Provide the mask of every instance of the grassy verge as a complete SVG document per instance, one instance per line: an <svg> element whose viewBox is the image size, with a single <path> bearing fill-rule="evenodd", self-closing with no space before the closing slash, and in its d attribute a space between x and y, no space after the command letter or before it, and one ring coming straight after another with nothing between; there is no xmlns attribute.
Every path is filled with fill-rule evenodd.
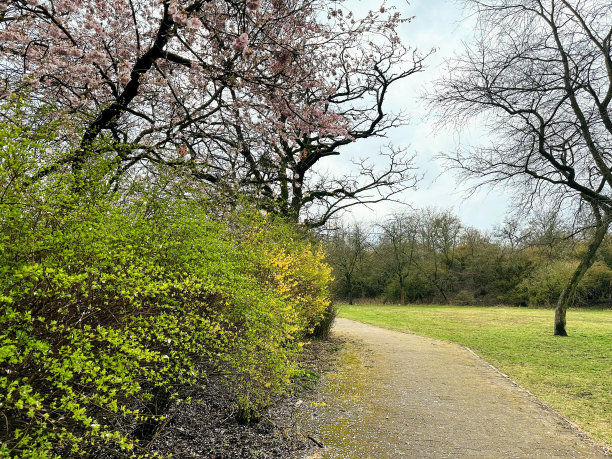
<svg viewBox="0 0 612 459"><path fill-rule="evenodd" d="M421 306L343 305L340 309L339 316L394 329L451 341L469 347L485 359L601 441L612 449L612 310L572 310L568 312L568 332L570 336L563 339L552 335L553 312L549 310L514 308L500 308L441 306Z"/></svg>

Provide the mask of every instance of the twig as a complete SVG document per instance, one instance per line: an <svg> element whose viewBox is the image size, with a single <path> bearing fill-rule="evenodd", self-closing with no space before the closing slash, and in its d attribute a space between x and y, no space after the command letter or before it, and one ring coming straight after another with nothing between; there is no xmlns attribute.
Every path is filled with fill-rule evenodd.
<svg viewBox="0 0 612 459"><path fill-rule="evenodd" d="M144 451L148 452L151 447L153 443L160 434L165 429L167 425L179 412L179 411L185 403L193 394L197 389L195 386L191 391L189 391L188 395L181 400L177 405L174 412L169 416L167 416L161 426L156 430L154 434L150 440L143 449Z"/></svg>
<svg viewBox="0 0 612 459"><path fill-rule="evenodd" d="M325 448L324 447L323 443L320 442L311 436L309 435L308 434L307 438L314 442L318 447L323 448Z"/></svg>
<svg viewBox="0 0 612 459"><path fill-rule="evenodd" d="M10 436L9 429L9 422L7 416L6 416L3 411L2 415L3 415L5 420L6 426L7 440Z"/></svg>

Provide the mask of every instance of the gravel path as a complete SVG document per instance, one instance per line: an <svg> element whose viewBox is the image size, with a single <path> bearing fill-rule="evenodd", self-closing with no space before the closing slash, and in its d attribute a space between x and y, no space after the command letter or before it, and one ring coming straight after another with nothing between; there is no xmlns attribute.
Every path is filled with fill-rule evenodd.
<svg viewBox="0 0 612 459"><path fill-rule="evenodd" d="M605 457L604 452L561 417L546 407L534 397L467 349L445 342L389 330L344 319L338 319L334 328L334 336L348 340L340 354L336 370L325 375L321 383L321 389L309 405L316 408L305 411L303 423L304 434L325 446L319 450L324 457L338 458L459 457L537 457L584 458ZM322 457L311 453L311 457Z"/></svg>

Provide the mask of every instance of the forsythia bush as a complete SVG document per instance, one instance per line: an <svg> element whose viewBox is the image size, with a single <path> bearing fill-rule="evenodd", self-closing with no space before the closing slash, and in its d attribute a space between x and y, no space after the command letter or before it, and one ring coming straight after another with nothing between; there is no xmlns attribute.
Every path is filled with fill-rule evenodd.
<svg viewBox="0 0 612 459"><path fill-rule="evenodd" d="M157 198L155 190L119 196L93 188L76 192L73 174L57 172L38 181L31 180L40 168L40 154L48 149L50 136L11 125L0 127L0 457L44 457L85 456L103 450L134 455L146 455L146 430L164 418L164 407L184 394L183 388L206 383L206 371L223 371L233 380L237 403L247 419L286 387L293 370L293 357L300 348L301 341L328 308L327 290L330 274L319 248L296 234L292 226L244 209L226 221L215 221L206 206L190 202Z"/></svg>

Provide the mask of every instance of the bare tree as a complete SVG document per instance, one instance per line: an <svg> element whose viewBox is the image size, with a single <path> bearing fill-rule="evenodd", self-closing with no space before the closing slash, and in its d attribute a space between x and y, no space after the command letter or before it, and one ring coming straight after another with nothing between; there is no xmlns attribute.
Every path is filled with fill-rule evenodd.
<svg viewBox="0 0 612 459"><path fill-rule="evenodd" d="M500 245L508 249L510 253L513 253L524 246L530 235L528 231L524 226L523 222L518 218L506 217L502 224L496 226L493 230L493 235Z"/></svg>
<svg viewBox="0 0 612 459"><path fill-rule="evenodd" d="M362 270L369 244L370 233L368 228L361 224L355 223L351 226L346 226L342 225L331 230L331 235L326 238L325 246L327 255L326 259L330 263L334 270L334 275L343 287L343 289L347 296L348 303L352 305L355 291L359 283L359 275Z"/></svg>
<svg viewBox="0 0 612 459"><path fill-rule="evenodd" d="M419 232L420 222L417 213L395 213L389 217L387 221L380 225L381 233L381 242L380 246L390 251L388 264L393 275L397 280L400 291L400 300L401 304L406 304L406 283L410 276L411 270L415 265L418 256L419 242Z"/></svg>
<svg viewBox="0 0 612 459"><path fill-rule="evenodd" d="M552 210L537 211L527 226L524 242L526 246L540 249L548 260L561 257L571 248L573 242L575 242L573 233L570 226L562 217L558 211Z"/></svg>
<svg viewBox="0 0 612 459"><path fill-rule="evenodd" d="M580 227L593 230L588 250L556 304L554 335L566 336L566 312L580 280L590 266L612 220L612 173L611 169L612 121L610 117L610 103L612 99L612 4L606 0L571 2L564 0L474 0L467 2L478 18L475 43L466 46L463 54L450 63L447 76L436 83L436 93L429 97L444 122L461 124L476 121L488 129L490 141L484 146L460 150L448 159L467 176L478 179L479 184L503 184L514 187L522 205L535 205L542 199L564 212L581 212L589 218Z"/></svg>
<svg viewBox="0 0 612 459"><path fill-rule="evenodd" d="M460 232L462 228L461 223L458 218L449 211L443 211L432 208L423 211L420 228L420 237L427 254L426 262L433 264L430 270L421 269L424 273L428 273L427 276L431 283L438 291L444 300L445 303L449 303L447 292L452 281L454 262L455 264L455 250L459 242Z"/></svg>

